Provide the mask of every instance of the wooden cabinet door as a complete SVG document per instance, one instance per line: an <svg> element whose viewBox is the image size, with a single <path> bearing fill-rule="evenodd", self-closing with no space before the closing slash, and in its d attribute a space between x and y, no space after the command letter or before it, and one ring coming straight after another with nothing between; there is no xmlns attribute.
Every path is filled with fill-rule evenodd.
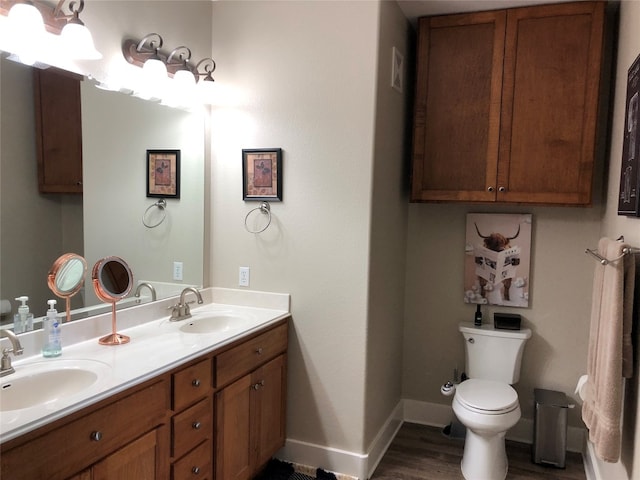
<svg viewBox="0 0 640 480"><path fill-rule="evenodd" d="M93 473L93 480L154 480L167 477L166 475L156 471L157 461L157 448L158 444L157 433L157 429L148 433L112 454L92 467Z"/></svg>
<svg viewBox="0 0 640 480"><path fill-rule="evenodd" d="M507 15L497 201L588 205L591 201L592 177L595 154L597 114L603 44L604 2L581 2L575 3L539 6L509 10Z"/></svg>
<svg viewBox="0 0 640 480"><path fill-rule="evenodd" d="M252 391L251 404L251 411L254 423L252 440L254 444L253 449L255 453L254 469L260 469L285 443L286 378L286 355L281 355L254 372L252 376L252 384L256 388Z"/></svg>
<svg viewBox="0 0 640 480"><path fill-rule="evenodd" d="M215 466L217 479L232 480L245 480L252 477L285 442L286 384L286 355L282 354L266 364L228 386L216 394L216 440L215 449L216 453Z"/></svg>
<svg viewBox="0 0 640 480"><path fill-rule="evenodd" d="M495 197L502 81L502 68L506 14L504 10L469 14L421 18L419 28L417 86L415 105L411 201L493 201Z"/></svg>
<svg viewBox="0 0 640 480"><path fill-rule="evenodd" d="M52 68L43 70L34 68L34 97L36 121L36 135L39 191L43 193L82 193L82 134L81 117L80 76Z"/></svg>
<svg viewBox="0 0 640 480"><path fill-rule="evenodd" d="M245 480L251 478L252 473L251 432L251 419L250 412L252 387L251 375L246 375L217 393L216 398L216 421L215 464L216 478L222 480Z"/></svg>

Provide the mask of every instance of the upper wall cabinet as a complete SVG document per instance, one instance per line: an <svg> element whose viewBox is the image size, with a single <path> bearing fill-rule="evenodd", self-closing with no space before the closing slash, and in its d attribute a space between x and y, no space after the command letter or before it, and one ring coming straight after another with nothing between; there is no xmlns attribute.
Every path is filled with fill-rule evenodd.
<svg viewBox="0 0 640 480"><path fill-rule="evenodd" d="M579 2L456 15L421 18L419 22L417 83L415 112L411 201L464 201L580 205L590 205L595 154L605 15L605 2Z"/></svg>
<svg viewBox="0 0 640 480"><path fill-rule="evenodd" d="M81 119L80 76L52 68L42 70L35 68L34 73L34 94L37 156L38 166L38 185L40 193L82 193L82 130Z"/></svg>

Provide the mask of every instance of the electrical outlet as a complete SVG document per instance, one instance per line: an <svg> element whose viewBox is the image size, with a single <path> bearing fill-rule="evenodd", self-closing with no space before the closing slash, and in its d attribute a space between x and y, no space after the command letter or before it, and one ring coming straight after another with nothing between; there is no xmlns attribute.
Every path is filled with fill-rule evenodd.
<svg viewBox="0 0 640 480"><path fill-rule="evenodd" d="M248 267L239 267L239 286L248 287L250 282L250 268Z"/></svg>
<svg viewBox="0 0 640 480"><path fill-rule="evenodd" d="M179 262L175 261L174 263L173 261L173 280L179 280L179 281L183 280L183 262Z"/></svg>

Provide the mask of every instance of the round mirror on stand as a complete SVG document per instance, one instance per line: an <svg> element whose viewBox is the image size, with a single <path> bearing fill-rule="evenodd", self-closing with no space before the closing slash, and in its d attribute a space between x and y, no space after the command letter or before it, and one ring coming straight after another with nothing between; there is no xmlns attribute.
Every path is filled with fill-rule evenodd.
<svg viewBox="0 0 640 480"><path fill-rule="evenodd" d="M87 266L85 259L80 255L73 253L68 253L59 257L52 266L48 274L48 286L56 296L66 299L66 322L70 321L70 298L76 294L83 287Z"/></svg>
<svg viewBox="0 0 640 480"><path fill-rule="evenodd" d="M116 333L116 302L127 296L131 290L133 283L133 276L131 270L126 262L120 258L115 256L111 256L99 260L94 266L92 272L92 280L95 292L98 298L103 301L112 304L112 333L99 339L99 343L103 345L114 345L125 344L130 341L130 337Z"/></svg>

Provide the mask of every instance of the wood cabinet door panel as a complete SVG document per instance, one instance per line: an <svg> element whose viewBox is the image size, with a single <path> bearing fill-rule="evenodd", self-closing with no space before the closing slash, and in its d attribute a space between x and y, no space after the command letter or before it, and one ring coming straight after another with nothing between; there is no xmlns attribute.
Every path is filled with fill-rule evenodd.
<svg viewBox="0 0 640 480"><path fill-rule="evenodd" d="M414 144L411 201L436 200L479 200L490 201L495 198L495 188L499 137L500 105L502 82L502 61L506 15L504 11L497 11L421 19L418 46L417 92L414 123Z"/></svg>
<svg viewBox="0 0 640 480"><path fill-rule="evenodd" d="M604 8L603 2L585 2L508 10L504 71L499 166L498 175L498 201L544 203L589 204L591 200L592 176L596 137L597 110L602 52Z"/></svg>
<svg viewBox="0 0 640 480"><path fill-rule="evenodd" d="M43 70L34 68L34 99L36 110L36 134L39 190L43 193L82 193L82 132L81 117L80 76L52 68Z"/></svg>
<svg viewBox="0 0 640 480"><path fill-rule="evenodd" d="M246 375L217 393L216 398L216 413L215 470L217 479L232 480L247 480L252 476L251 428L250 408L251 404L251 375Z"/></svg>
<svg viewBox="0 0 640 480"><path fill-rule="evenodd" d="M157 438L157 431L154 430L129 444L95 465L93 468L93 480L156 480L162 477L156 472L157 458L158 453L157 448L158 443Z"/></svg>
<svg viewBox="0 0 640 480"><path fill-rule="evenodd" d="M281 355L254 372L252 376L252 382L256 387L252 392L252 400L251 411L255 422L253 439L255 455L254 468L258 469L262 466L284 445L286 432L285 425L286 393L286 355Z"/></svg>

